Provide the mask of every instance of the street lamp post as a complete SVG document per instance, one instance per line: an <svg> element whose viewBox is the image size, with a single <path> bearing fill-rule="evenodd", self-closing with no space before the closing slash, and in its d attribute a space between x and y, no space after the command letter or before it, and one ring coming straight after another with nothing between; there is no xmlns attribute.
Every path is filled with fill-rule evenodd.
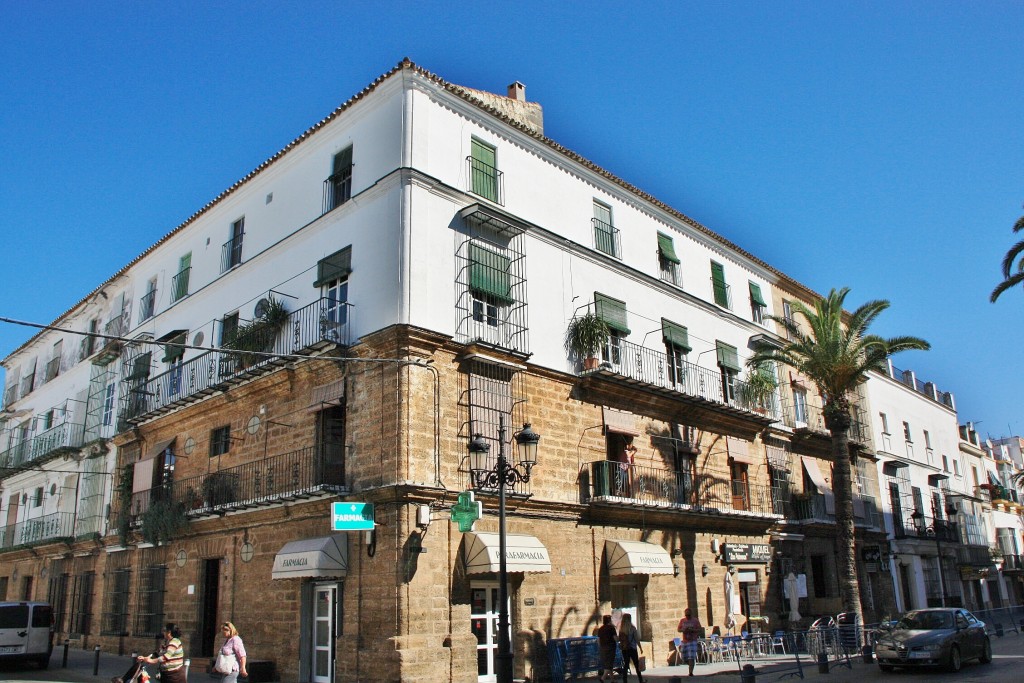
<svg viewBox="0 0 1024 683"><path fill-rule="evenodd" d="M514 435L518 451L518 465L512 465L507 462L505 451L506 437L505 419L503 414L499 417L498 438L499 445L497 461L493 468L489 466L489 445L480 434L475 434L469 444L470 468L476 489L497 489L499 498L499 593L498 650L496 658L496 675L498 683L513 683L513 660L509 632L508 587L506 548L507 543L506 522L506 487L530 481L532 468L536 463L539 435L533 431L529 423L523 425L523 429Z"/></svg>
<svg viewBox="0 0 1024 683"><path fill-rule="evenodd" d="M935 540L937 553L938 571L940 587L940 607L946 607L946 593L942 555L941 542L945 536L948 541L952 531L951 524L943 520L933 520L933 525L927 525L922 511L917 510L910 515L921 537L931 533ZM951 505L945 511L951 516L956 514L956 508Z"/></svg>

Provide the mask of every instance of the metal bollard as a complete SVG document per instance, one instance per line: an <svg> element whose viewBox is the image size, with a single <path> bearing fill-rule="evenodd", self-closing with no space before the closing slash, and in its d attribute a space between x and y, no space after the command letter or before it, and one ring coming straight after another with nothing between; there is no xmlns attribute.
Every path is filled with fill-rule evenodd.
<svg viewBox="0 0 1024 683"><path fill-rule="evenodd" d="M100 649L101 649L99 645L94 646L94 655L93 676L97 676L99 671Z"/></svg>
<svg viewBox="0 0 1024 683"><path fill-rule="evenodd" d="M188 674L191 660L187 657L184 661L185 677L186 682L188 679Z"/></svg>
<svg viewBox="0 0 1024 683"><path fill-rule="evenodd" d="M69 639L65 639L64 644L62 662L62 668L67 668L68 657L69 651Z"/></svg>
<svg viewBox="0 0 1024 683"><path fill-rule="evenodd" d="M865 644L862 651L863 657L863 662L870 665L873 661L873 652L871 644Z"/></svg>
<svg viewBox="0 0 1024 683"><path fill-rule="evenodd" d="M1003 625L999 623L994 624L996 636L1000 638L1004 636L1004 632Z"/></svg>
<svg viewBox="0 0 1024 683"><path fill-rule="evenodd" d="M754 666L750 664L743 665L741 672L741 683L756 683L756 676L757 672Z"/></svg>
<svg viewBox="0 0 1024 683"><path fill-rule="evenodd" d="M817 654L817 659L818 669L819 673L829 673L829 665L828 656L826 652L821 652Z"/></svg>

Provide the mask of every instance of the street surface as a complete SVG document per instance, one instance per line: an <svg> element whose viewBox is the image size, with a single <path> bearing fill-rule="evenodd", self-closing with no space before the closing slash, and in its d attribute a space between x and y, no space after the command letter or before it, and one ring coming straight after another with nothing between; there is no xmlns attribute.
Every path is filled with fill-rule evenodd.
<svg viewBox="0 0 1024 683"><path fill-rule="evenodd" d="M992 663L983 665L973 661L964 664L962 671L956 674L934 669L898 670L892 673L882 673L875 663L865 664L860 657L852 660L852 669L834 666L828 674L819 673L816 664L805 659L804 680L819 683L928 683L932 681L966 683L1019 683L1024 681L1024 636L1012 632L1001 638L992 637L994 659ZM23 665L0 661L0 681L15 683L43 681L51 683L108 683L112 677L121 675L130 663L130 656L100 653L98 676L93 674L95 655L92 650L68 650L68 668L62 668L63 647L56 647L53 653L49 670L40 670L32 664ZM696 666L694 679L739 682L739 673L735 662ZM644 680L650 683L681 683L688 680L685 666L651 668L644 674ZM757 683L775 683L781 679L763 661L750 661L758 670ZM204 660L201 666L190 671L189 680L193 683L213 683L217 680L206 674ZM780 680L784 682L801 680L793 675ZM592 675L578 680L597 681L596 675ZM629 683L637 681L636 676L630 676Z"/></svg>

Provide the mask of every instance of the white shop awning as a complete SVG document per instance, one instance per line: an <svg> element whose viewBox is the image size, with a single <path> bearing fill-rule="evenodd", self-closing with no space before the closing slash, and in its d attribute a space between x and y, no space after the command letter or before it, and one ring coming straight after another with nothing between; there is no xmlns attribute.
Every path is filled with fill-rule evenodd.
<svg viewBox="0 0 1024 683"><path fill-rule="evenodd" d="M547 549L536 537L528 535L506 534L506 571L526 573L547 573L551 571L551 563ZM499 573L500 549L499 535L495 533L477 532L465 533L464 544L464 556L467 574Z"/></svg>
<svg viewBox="0 0 1024 683"><path fill-rule="evenodd" d="M346 578L348 571L348 547L346 534L334 535L294 541L285 544L275 557L272 573L272 579L299 578Z"/></svg>
<svg viewBox="0 0 1024 683"><path fill-rule="evenodd" d="M661 546L653 543L634 541L609 541L605 541L605 549L607 560L608 572L610 576L618 576L640 574L673 574L674 570L670 554Z"/></svg>

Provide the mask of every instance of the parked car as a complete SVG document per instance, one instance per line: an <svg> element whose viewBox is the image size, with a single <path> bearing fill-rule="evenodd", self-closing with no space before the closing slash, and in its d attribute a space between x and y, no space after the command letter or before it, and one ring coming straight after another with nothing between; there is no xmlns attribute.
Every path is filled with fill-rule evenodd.
<svg viewBox="0 0 1024 683"><path fill-rule="evenodd" d="M52 608L48 603L34 602L0 602L0 660L26 660L35 661L43 670L48 667L53 646L54 621Z"/></svg>
<svg viewBox="0 0 1024 683"><path fill-rule="evenodd" d="M982 663L989 663L992 659L991 643L983 623L967 610L958 608L934 608L910 611L899 620L894 627L881 633L876 640L875 650L880 669L883 673L891 671L896 667L943 666L952 671L959 671L964 660L977 659Z"/></svg>

